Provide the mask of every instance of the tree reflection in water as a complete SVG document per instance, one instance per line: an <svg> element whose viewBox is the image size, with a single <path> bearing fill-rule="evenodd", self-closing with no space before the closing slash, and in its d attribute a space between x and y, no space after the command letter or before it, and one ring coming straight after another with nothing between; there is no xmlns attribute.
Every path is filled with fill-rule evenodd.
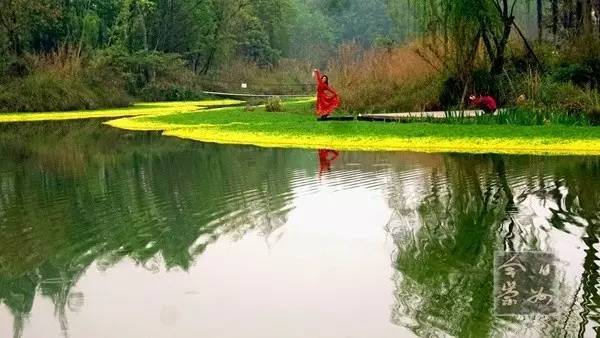
<svg viewBox="0 0 600 338"><path fill-rule="evenodd" d="M93 263L105 270L127 257L146 269L188 269L196 257L221 235L241 238L247 231L255 231L266 236L285 223L293 196L285 172L291 161L311 163L301 156L292 156L280 151L241 147L222 147L184 142L149 133L125 133L102 127L95 121L47 125L5 126L0 141L0 299L14 315L14 337L20 337L37 292L53 301L63 332L67 333L66 306L76 309L84 302L84 296L73 291L73 287Z"/></svg>
<svg viewBox="0 0 600 338"><path fill-rule="evenodd" d="M252 231L268 238L286 222L294 201L294 187L314 179L314 186L301 187L307 192L322 186L315 177L315 151L281 150L220 146L182 141L147 133L126 133L100 126L94 121L0 127L0 300L14 316L14 337L20 337L37 295L52 301L64 335L68 334L67 310L76 311L85 305L86 298L75 286L90 268L107 270L127 258L149 271L188 270L209 245L223 236L237 240ZM599 327L599 272L600 160L596 158L574 158L474 155L442 155L399 153L343 153L319 151L319 173L330 171L332 161L336 161L336 177L326 183L337 191L358 186L384 191L394 215L385 229L394 240L393 275L395 287L391 320L423 336L485 337L506 333L524 336L564 336L565 331L593 337ZM497 250L539 250L551 252L571 265L560 276L559 312L554 318L525 321L518 318L495 318L493 311L493 253Z"/></svg>
<svg viewBox="0 0 600 338"><path fill-rule="evenodd" d="M414 202L414 181L400 179L391 187L389 202L395 213L387 228L395 240L397 248L394 258L396 291L396 301L392 315L393 323L411 328L419 336L436 336L481 337L512 333L518 336L563 336L568 332L579 332L579 336L594 336L599 328L598 230L600 170L598 158L576 158L565 161L554 158L463 155L446 155L443 164L426 170L429 176L419 180L420 199ZM559 282L558 313L550 318L495 317L493 310L493 255L495 250L540 251L552 252L560 259L571 265L571 269L563 269ZM572 244L580 241L580 236L587 247L579 249L583 263L573 252ZM570 272L573 266L582 266L581 276Z"/></svg>

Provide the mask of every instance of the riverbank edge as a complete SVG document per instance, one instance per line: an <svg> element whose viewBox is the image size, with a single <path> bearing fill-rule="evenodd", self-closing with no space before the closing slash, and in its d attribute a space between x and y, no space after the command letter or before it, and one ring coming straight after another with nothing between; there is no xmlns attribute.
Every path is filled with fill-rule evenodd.
<svg viewBox="0 0 600 338"><path fill-rule="evenodd" d="M129 107L108 109L53 112L33 112L11 113L0 113L0 123L31 122L54 121L87 119L128 117L139 116L156 116L166 114L170 114L191 112L195 112L217 106L232 106L242 104L243 101L226 99L226 100L177 101L171 102L149 102L137 103Z"/></svg>
<svg viewBox="0 0 600 338"><path fill-rule="evenodd" d="M103 123L115 128L133 131L160 131L163 135L204 142L224 144L250 145L262 147L318 149L332 149L350 151L403 151L426 152L523 154L548 155L600 155L600 128L597 137L581 137L581 133L597 127L543 126L522 127L528 130L547 128L538 132L538 137L515 132L513 137L502 136L498 138L469 136L469 130L473 130L474 125L462 125L440 124L426 132L421 135L408 137L383 135L379 136L355 134L351 136L333 133L325 135L314 134L307 128L292 133L278 130L262 131L260 129L251 131L231 130L232 124L248 124L252 122L233 121L230 125L205 123L187 124L179 124L170 122L152 121L154 117L199 112L217 112L216 106L239 105L242 101L230 100L212 100L204 101L140 103L128 108L90 111L0 114L0 123L42 121L52 121L97 118L111 119ZM417 129L426 124L418 122L416 123L398 124L393 127L401 135L404 128ZM491 128L495 130L516 130L521 127L503 125L482 125L481 128ZM444 137L434 134L443 128L447 129ZM360 122L326 122L341 126L348 123L362 123ZM361 122L367 123L375 129L379 128L377 123ZM453 132L448 137L448 128Z"/></svg>
<svg viewBox="0 0 600 338"><path fill-rule="evenodd" d="M390 137L374 138L358 135L351 137L336 135L300 135L284 133L235 131L225 130L222 126L210 124L184 125L148 121L145 116L138 118L125 118L108 121L104 124L120 129L134 131L161 131L163 135L184 139L211 143L245 145L276 148L323 149L333 149L343 151L407 151L433 153L437 152L458 153L484 153L538 155L600 155L600 139L589 139L561 138L561 142L550 143L548 139L531 137L527 138L516 136L512 138L490 138L484 139L465 136L459 136L450 139L431 135L407 138L399 137ZM450 128L456 128L458 134L465 129L463 125L450 125ZM591 127L564 127L565 129L574 128L593 128ZM399 124L399 128L407 125ZM495 126L501 129L505 126Z"/></svg>

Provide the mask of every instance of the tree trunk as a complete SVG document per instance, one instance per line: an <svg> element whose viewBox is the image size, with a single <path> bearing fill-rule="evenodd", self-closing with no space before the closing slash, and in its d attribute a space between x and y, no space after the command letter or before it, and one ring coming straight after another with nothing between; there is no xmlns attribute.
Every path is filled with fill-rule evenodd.
<svg viewBox="0 0 600 338"><path fill-rule="evenodd" d="M496 44L496 51L495 56L490 73L493 76L501 75L504 69L505 59L505 52L508 41L511 31L513 25L514 17L503 17L504 27L503 34L500 40Z"/></svg>
<svg viewBox="0 0 600 338"><path fill-rule="evenodd" d="M558 10L559 12L558 5L558 0L552 0L551 6L552 10L552 32L554 40L555 44L557 40L558 30Z"/></svg>
<svg viewBox="0 0 600 338"><path fill-rule="evenodd" d="M582 33L583 21L583 1L586 1L584 0L577 0L576 4L575 5L575 10L576 28L578 33Z"/></svg>
<svg viewBox="0 0 600 338"><path fill-rule="evenodd" d="M10 33L10 37L11 43L13 47L13 50L16 56L19 58L23 56L23 50L18 33Z"/></svg>
<svg viewBox="0 0 600 338"><path fill-rule="evenodd" d="M212 64L216 51L216 47L214 48L212 48L208 56L201 72L205 76L208 72Z"/></svg>
<svg viewBox="0 0 600 338"><path fill-rule="evenodd" d="M588 35L592 33L592 7L591 0L582 0L583 30L584 34Z"/></svg>
<svg viewBox="0 0 600 338"><path fill-rule="evenodd" d="M543 37L543 4L542 0L536 0L537 4L537 23L538 37L538 41L542 41Z"/></svg>
<svg viewBox="0 0 600 338"><path fill-rule="evenodd" d="M15 9L10 7L12 3L9 2L7 8L8 6L8 14L5 18L4 16L0 17L2 20L2 25L6 28L8 38L11 45L11 48L17 57L21 57L24 53L23 48L19 34L19 21L15 12Z"/></svg>

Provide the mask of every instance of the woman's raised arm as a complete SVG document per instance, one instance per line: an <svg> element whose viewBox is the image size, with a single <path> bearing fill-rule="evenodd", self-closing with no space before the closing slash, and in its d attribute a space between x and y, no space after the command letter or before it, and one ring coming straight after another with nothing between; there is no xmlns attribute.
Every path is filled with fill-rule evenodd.
<svg viewBox="0 0 600 338"><path fill-rule="evenodd" d="M321 79L322 77L320 72L319 69L315 68L313 71L313 75L316 81L320 84L322 80Z"/></svg>

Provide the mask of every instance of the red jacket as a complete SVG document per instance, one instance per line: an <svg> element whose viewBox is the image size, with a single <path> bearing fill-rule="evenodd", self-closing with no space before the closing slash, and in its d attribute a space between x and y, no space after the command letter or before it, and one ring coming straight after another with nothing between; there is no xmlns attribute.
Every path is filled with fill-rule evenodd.
<svg viewBox="0 0 600 338"><path fill-rule="evenodd" d="M470 99L470 102L473 106L483 110L487 113L492 113L496 111L497 109L497 104L495 100L492 96L479 96L472 99Z"/></svg>

